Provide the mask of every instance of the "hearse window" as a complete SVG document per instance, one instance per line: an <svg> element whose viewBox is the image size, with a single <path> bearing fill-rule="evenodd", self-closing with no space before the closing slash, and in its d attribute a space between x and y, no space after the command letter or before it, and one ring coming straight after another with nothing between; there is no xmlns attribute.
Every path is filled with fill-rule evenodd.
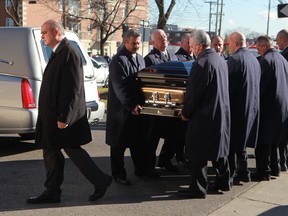
<svg viewBox="0 0 288 216"><path fill-rule="evenodd" d="M52 49L48 46L45 45L43 41L44 40L41 40L41 44L44 56L46 62L48 62L49 59L52 52ZM87 63L82 52L81 51L81 50L78 44L74 41L71 41L70 39L70 41L72 45L75 49L76 50L77 50L81 57L82 63L84 65L88 64Z"/></svg>

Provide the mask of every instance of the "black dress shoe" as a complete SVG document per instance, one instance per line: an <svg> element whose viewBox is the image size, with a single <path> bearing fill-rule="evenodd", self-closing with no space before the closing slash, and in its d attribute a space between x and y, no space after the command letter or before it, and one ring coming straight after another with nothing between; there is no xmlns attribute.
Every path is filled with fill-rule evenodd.
<svg viewBox="0 0 288 216"><path fill-rule="evenodd" d="M103 197L105 194L107 190L107 189L111 184L113 180L113 179L110 175L109 178L105 184L101 188L97 187L95 187L95 190L93 194L89 196L89 201L95 201Z"/></svg>
<svg viewBox="0 0 288 216"><path fill-rule="evenodd" d="M196 193L188 189L189 190L179 190L177 196L182 198L197 199L204 199L206 198L206 194L200 193Z"/></svg>
<svg viewBox="0 0 288 216"><path fill-rule="evenodd" d="M255 172L257 173L252 173L251 175L251 179L254 181L270 181L271 179L271 175L269 174L262 174Z"/></svg>
<svg viewBox="0 0 288 216"><path fill-rule="evenodd" d="M121 185L127 186L131 186L131 182L130 181L127 177L123 176L113 176L115 182Z"/></svg>
<svg viewBox="0 0 288 216"><path fill-rule="evenodd" d="M160 162L162 161L158 162L158 167L163 168L164 168L169 172L178 172L178 168L171 163L170 161L168 162Z"/></svg>
<svg viewBox="0 0 288 216"><path fill-rule="evenodd" d="M215 184L210 184L212 185L208 185L208 190L214 192L218 192L219 190L224 191L230 191L231 189L231 187L229 186L219 186Z"/></svg>
<svg viewBox="0 0 288 216"><path fill-rule="evenodd" d="M188 162L184 159L178 160L176 159L177 164L182 167L185 168L189 169L187 168L189 168Z"/></svg>
<svg viewBox="0 0 288 216"><path fill-rule="evenodd" d="M28 204L36 204L53 203L59 203L61 202L60 197L61 192L59 193L60 192L51 193L53 192L44 191L40 196L36 197L32 197L27 199L26 202Z"/></svg>
<svg viewBox="0 0 288 216"><path fill-rule="evenodd" d="M286 164L281 164L281 171L283 172L287 171L287 167Z"/></svg>
<svg viewBox="0 0 288 216"><path fill-rule="evenodd" d="M160 175L157 171L150 169L148 169L143 171L139 170L135 170L135 175L139 177L144 176L145 176L149 178L159 178L160 176Z"/></svg>

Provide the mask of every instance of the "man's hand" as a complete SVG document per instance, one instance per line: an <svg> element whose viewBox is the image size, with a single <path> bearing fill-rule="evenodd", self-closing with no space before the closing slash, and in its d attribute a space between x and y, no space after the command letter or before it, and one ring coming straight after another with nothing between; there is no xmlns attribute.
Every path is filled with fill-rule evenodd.
<svg viewBox="0 0 288 216"><path fill-rule="evenodd" d="M182 110L180 110L178 114L180 116L181 116L182 121L188 121L188 119L182 114Z"/></svg>
<svg viewBox="0 0 288 216"><path fill-rule="evenodd" d="M64 129L69 126L68 125L68 124L61 122L57 121L57 125L59 129Z"/></svg>
<svg viewBox="0 0 288 216"><path fill-rule="evenodd" d="M140 115L140 110L142 110L142 108L138 103L135 108L132 110L132 114L135 115Z"/></svg>

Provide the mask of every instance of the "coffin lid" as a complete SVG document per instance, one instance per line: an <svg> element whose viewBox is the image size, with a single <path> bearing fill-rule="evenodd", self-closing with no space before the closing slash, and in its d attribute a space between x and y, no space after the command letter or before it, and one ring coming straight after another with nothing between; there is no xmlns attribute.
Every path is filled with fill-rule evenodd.
<svg viewBox="0 0 288 216"><path fill-rule="evenodd" d="M167 77L165 76L172 77L187 77L190 73L192 65L194 61L168 61L170 62L166 62L151 66L144 69L138 72L138 77L145 77L147 76L152 77L156 76Z"/></svg>

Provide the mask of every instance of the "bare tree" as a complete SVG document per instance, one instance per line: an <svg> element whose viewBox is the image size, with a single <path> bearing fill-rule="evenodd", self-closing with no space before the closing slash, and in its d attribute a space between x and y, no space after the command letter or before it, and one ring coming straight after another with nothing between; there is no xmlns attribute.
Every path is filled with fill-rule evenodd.
<svg viewBox="0 0 288 216"><path fill-rule="evenodd" d="M160 29L164 29L166 25L172 11L174 6L175 6L176 2L176 0L171 0L171 1L168 8L166 12L165 11L164 4L164 0L155 0L155 2L159 11L159 16L157 24L157 28Z"/></svg>
<svg viewBox="0 0 288 216"><path fill-rule="evenodd" d="M51 0L48 2L44 0L39 0L39 4L40 3L46 6L51 10L57 13L61 13L63 21L64 21L63 25L66 25L66 21L80 22L82 20L90 20L91 25L89 30L96 29L99 35L100 43L100 49L101 55L104 55L104 46L109 37L118 31L125 28L139 26L139 22L137 23L140 19L136 17L136 11L140 5L141 0L83 0L79 0L79 5L81 2L81 12L75 12L71 11L71 7L68 0L62 0L62 12L57 9L53 6L53 2L60 2L57 0Z"/></svg>
<svg viewBox="0 0 288 216"><path fill-rule="evenodd" d="M13 20L15 25L18 26L20 26L20 17L19 15L20 3L22 3L22 0L11 0L10 2L10 6L12 7L8 7L7 8L8 4L5 4L5 10L8 16Z"/></svg>

